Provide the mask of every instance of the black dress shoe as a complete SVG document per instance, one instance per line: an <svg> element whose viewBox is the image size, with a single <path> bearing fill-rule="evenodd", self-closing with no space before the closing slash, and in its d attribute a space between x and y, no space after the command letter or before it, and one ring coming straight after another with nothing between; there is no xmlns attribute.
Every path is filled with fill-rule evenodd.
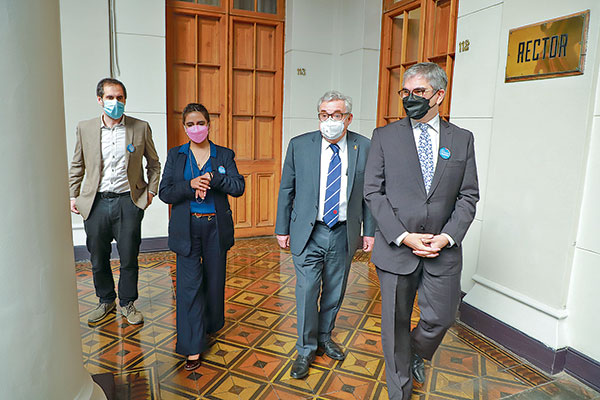
<svg viewBox="0 0 600 400"><path fill-rule="evenodd" d="M314 361L315 357L314 354L307 356L298 356L294 362L291 369L290 376L295 379L301 379L307 376L309 371L310 364Z"/></svg>
<svg viewBox="0 0 600 400"><path fill-rule="evenodd" d="M341 348L332 340L330 338L328 341L319 343L319 347L323 349L326 355L331 358L337 360L343 360L345 359L345 355Z"/></svg>
<svg viewBox="0 0 600 400"><path fill-rule="evenodd" d="M413 353L411 363L411 368L413 377L415 381L421 384L425 383L425 376L424 361L422 357L415 353Z"/></svg>
<svg viewBox="0 0 600 400"><path fill-rule="evenodd" d="M201 363L201 359L199 358L195 360L187 360L184 366L184 369L187 371L192 371L200 367Z"/></svg>

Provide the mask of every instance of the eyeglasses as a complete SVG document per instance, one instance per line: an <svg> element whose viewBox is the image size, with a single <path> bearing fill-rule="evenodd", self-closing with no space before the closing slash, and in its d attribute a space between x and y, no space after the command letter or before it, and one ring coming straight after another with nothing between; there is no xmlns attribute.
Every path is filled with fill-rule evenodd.
<svg viewBox="0 0 600 400"><path fill-rule="evenodd" d="M335 112L331 114L324 112L319 112L318 115L318 119L322 122L326 121L327 119L331 117L334 121L342 121L346 116L350 114L351 113L347 113Z"/></svg>
<svg viewBox="0 0 600 400"><path fill-rule="evenodd" d="M424 97L426 92L430 91L434 91L433 90L432 88L427 88L419 87L414 89L413 88L412 92L407 89L402 89L397 93L403 98L404 98L408 97L411 93L415 96L420 97Z"/></svg>

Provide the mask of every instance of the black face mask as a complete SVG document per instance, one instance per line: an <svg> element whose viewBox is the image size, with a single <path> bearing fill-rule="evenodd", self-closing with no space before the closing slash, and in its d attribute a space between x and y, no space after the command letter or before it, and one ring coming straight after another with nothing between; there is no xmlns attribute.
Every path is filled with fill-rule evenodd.
<svg viewBox="0 0 600 400"><path fill-rule="evenodd" d="M404 108L408 117L418 120L424 117L431 107L429 103L431 99L438 91L437 91L428 99L423 97L415 96L412 93L408 96L402 99Z"/></svg>

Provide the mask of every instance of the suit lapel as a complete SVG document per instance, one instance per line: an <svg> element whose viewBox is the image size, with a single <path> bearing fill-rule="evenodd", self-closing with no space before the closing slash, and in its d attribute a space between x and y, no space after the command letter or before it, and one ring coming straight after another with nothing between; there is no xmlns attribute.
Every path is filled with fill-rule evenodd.
<svg viewBox="0 0 600 400"><path fill-rule="evenodd" d="M125 146L126 146L125 153L127 169L129 170L129 162L130 152L127 147L131 144L133 143L133 138L134 134L132 125L128 122L128 118L124 115L125 121L124 119L124 123L126 130L126 139Z"/></svg>
<svg viewBox="0 0 600 400"><path fill-rule="evenodd" d="M398 154L404 154L406 158L406 165L417 178L417 181L421 189L424 196L426 196L426 191L423 179L420 163L418 156L418 152L415 141L412 126L409 118L402 119L398 127L398 139L399 149Z"/></svg>
<svg viewBox="0 0 600 400"><path fill-rule="evenodd" d="M99 171L102 171L102 130L103 122L101 116L97 121L94 122L95 126L93 130L95 137L93 138L93 142L97 147L97 151L94 152L96 156L94 156L96 164L99 168ZM98 183L101 179L101 174L100 172Z"/></svg>
<svg viewBox="0 0 600 400"><path fill-rule="evenodd" d="M183 179L185 167L187 160L187 154L185 153L179 153L179 150L177 154L178 155L175 168L176 170L176 175L174 176L182 177Z"/></svg>
<svg viewBox="0 0 600 400"><path fill-rule="evenodd" d="M445 159L439 156L439 150L437 155L436 153L433 157L438 157L433 179L431 185L429 193L427 197L429 198L435 190L440 181L446 167L448 160ZM451 133L451 129L448 123L440 117L440 124L439 147L440 151L443 148L451 149L452 139Z"/></svg>
<svg viewBox="0 0 600 400"><path fill-rule="evenodd" d="M308 169L312 172L312 178L314 186L314 193L316 193L318 199L320 189L320 177L321 155L321 137L320 132L316 131L312 138L312 142L311 146L310 153L315 155L315 158L307 157L306 160L310 162L311 165L308 165Z"/></svg>
<svg viewBox="0 0 600 400"><path fill-rule="evenodd" d="M347 202L350 198L350 194L351 194L354 181L358 151L358 146L356 138L351 132L348 132L347 142L347 149L346 149L348 161L347 189Z"/></svg>

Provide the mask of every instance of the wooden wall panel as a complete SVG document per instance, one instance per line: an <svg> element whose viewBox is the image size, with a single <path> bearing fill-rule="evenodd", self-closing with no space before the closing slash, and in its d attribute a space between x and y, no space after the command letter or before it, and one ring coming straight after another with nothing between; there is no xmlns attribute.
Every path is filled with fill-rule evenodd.
<svg viewBox="0 0 600 400"><path fill-rule="evenodd" d="M259 200L256 204L256 217L255 226L273 226L275 223L275 219L274 208L275 210L274 198L271 194L274 192L275 184L274 180L275 180L274 174L264 173L256 173L257 186L257 193Z"/></svg>
<svg viewBox="0 0 600 400"><path fill-rule="evenodd" d="M210 126L210 132L209 130L210 140L217 144L223 146L227 146L227 138L226 133L221 128L222 122L222 116L218 114L210 114L211 121Z"/></svg>
<svg viewBox="0 0 600 400"><path fill-rule="evenodd" d="M257 25L257 43L256 47L257 57L257 63L256 67L259 69L265 69L274 70L276 67L276 58L275 33L276 27L273 26Z"/></svg>
<svg viewBox="0 0 600 400"><path fill-rule="evenodd" d="M232 122L232 133L233 149L236 154L236 158L238 161L247 160L253 160L253 134L252 117L233 117Z"/></svg>
<svg viewBox="0 0 600 400"><path fill-rule="evenodd" d="M207 109L211 113L220 112L220 95L221 91L220 82L220 72L218 68L210 67L198 67L198 99Z"/></svg>
<svg viewBox="0 0 600 400"><path fill-rule="evenodd" d="M273 116L275 112L275 98L274 94L275 86L275 73L265 72L257 72L256 77L256 107L255 114L263 116Z"/></svg>
<svg viewBox="0 0 600 400"><path fill-rule="evenodd" d="M254 24L250 23L235 22L233 28L233 68L254 68Z"/></svg>
<svg viewBox="0 0 600 400"><path fill-rule="evenodd" d="M195 69L193 66L181 65L177 65L173 67L173 85L171 89L173 90L173 103L175 113L180 113L187 104L196 98Z"/></svg>
<svg viewBox="0 0 600 400"><path fill-rule="evenodd" d="M221 50L219 45L220 41L221 33L219 21L218 19L203 18L198 21L198 63L219 64L220 58L220 52L225 50Z"/></svg>
<svg viewBox="0 0 600 400"><path fill-rule="evenodd" d="M255 195L253 188L253 180L252 174L242 174L245 179L245 193L241 197L235 198L230 198L234 217L234 225L235 229L242 228L250 228L253 226L252 215L252 200Z"/></svg>
<svg viewBox="0 0 600 400"><path fill-rule="evenodd" d="M194 63L196 58L194 46L189 44L195 44L195 18L193 15L179 14L175 14L173 20L175 35L173 38L175 62L179 62Z"/></svg>
<svg viewBox="0 0 600 400"><path fill-rule="evenodd" d="M254 97L253 88L253 71L237 70L233 70L233 89L234 95L232 98L232 107L234 115L249 115L253 114L253 101Z"/></svg>
<svg viewBox="0 0 600 400"><path fill-rule="evenodd" d="M255 158L258 160L276 160L275 153L274 144L276 141L274 137L275 134L274 129L274 122L273 118L263 117L264 118L256 118L256 125L255 129L256 135L256 154Z"/></svg>

